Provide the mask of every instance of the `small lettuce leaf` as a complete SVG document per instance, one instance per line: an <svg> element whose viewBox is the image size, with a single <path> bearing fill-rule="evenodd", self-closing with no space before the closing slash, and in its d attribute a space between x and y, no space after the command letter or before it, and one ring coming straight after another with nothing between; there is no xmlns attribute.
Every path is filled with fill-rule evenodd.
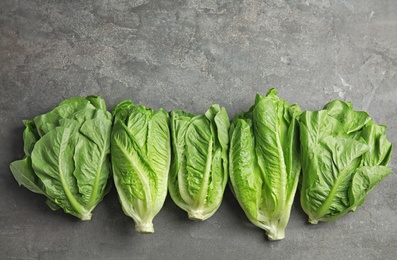
<svg viewBox="0 0 397 260"><path fill-rule="evenodd" d="M124 213L134 219L137 232L150 233L154 233L153 223L153 219L161 209L164 203L167 192L167 185L171 154L170 147L169 115L162 109L155 112L143 106L135 106L131 101L127 100L119 103L113 110L114 119L114 123L111 136L111 154L114 179Z"/></svg>
<svg viewBox="0 0 397 260"><path fill-rule="evenodd" d="M385 166L380 165L376 166L364 166L359 168L356 173L353 177L351 185L349 188L349 200L353 206L351 210L355 210L356 208L364 203L364 200L368 193L374 189L379 183L391 173L391 169Z"/></svg>
<svg viewBox="0 0 397 260"><path fill-rule="evenodd" d="M299 132L297 119L301 112L300 108L296 105L291 105L278 97L275 89L271 89L266 96L257 95L255 103L248 112L236 116L231 126L230 163L230 177L232 189L236 198L251 222L255 225L265 230L270 240L276 240L283 239L285 235L285 230L290 216L290 212L296 191L301 168L299 157Z"/></svg>
<svg viewBox="0 0 397 260"><path fill-rule="evenodd" d="M370 116L366 112L353 110L352 104L337 100L334 100L327 104L324 109L319 111L305 111L300 118L300 131L302 170L301 203L303 210L308 214L310 223L315 224L319 221L330 221L340 218L349 211L353 211L364 202L364 199L371 190L392 171L386 166L390 159L392 147L391 143L386 139L386 127L375 124Z"/></svg>
<svg viewBox="0 0 397 260"><path fill-rule="evenodd" d="M109 173L110 133L112 121L112 116L106 109L105 102L99 97L92 96L85 98L71 98L64 101L53 110L45 114L38 116L32 120L25 120L24 143L25 158L11 163L10 168L17 182L33 192L45 195L47 199L47 205L54 210L61 208L66 212L84 220L89 220L92 215L92 211L107 192Z"/></svg>
<svg viewBox="0 0 397 260"><path fill-rule="evenodd" d="M35 143L40 139L40 137L38 133L35 125L33 121L31 120L24 120L23 122L25 126L25 129L23 133L24 147L24 151L26 156L31 156Z"/></svg>
<svg viewBox="0 0 397 260"><path fill-rule="evenodd" d="M24 186L31 191L40 194L45 195L45 189L44 185L35 173L32 167L31 158L30 156L21 160L17 160L11 163L10 166L11 171L14 177L20 186Z"/></svg>
<svg viewBox="0 0 397 260"><path fill-rule="evenodd" d="M187 212L190 219L199 220L205 220L212 216L220 206L228 177L228 157L229 137L228 133L230 124L226 110L218 105L212 105L204 115L196 115L178 110L171 111L172 155L169 182L169 189L171 197L178 206Z"/></svg>
<svg viewBox="0 0 397 260"><path fill-rule="evenodd" d="M363 162L362 162L364 166L371 165L380 165L387 166L390 160L391 156L392 148L392 144L387 140L386 135L386 126L382 125L377 125L372 121L366 124L361 133L361 137L364 139L369 146L369 151L364 154L363 158Z"/></svg>

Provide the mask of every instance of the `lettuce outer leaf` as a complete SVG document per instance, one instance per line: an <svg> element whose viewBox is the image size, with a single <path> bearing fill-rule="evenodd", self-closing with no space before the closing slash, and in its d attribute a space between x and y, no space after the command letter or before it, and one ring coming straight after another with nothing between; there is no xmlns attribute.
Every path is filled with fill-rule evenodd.
<svg viewBox="0 0 397 260"><path fill-rule="evenodd" d="M45 195L47 199L47 205L54 210L61 208L66 212L84 220L90 220L93 210L107 192L109 186L108 181L110 169L109 155L110 151L110 133L112 121L112 115L106 111L106 106L104 100L95 96L85 98L69 98L62 102L53 110L45 114L36 117L32 120L25 120L24 143L25 158L11 163L10 168L17 182L33 192Z"/></svg>
<svg viewBox="0 0 397 260"><path fill-rule="evenodd" d="M353 211L364 202L364 199L370 191L374 189L391 171L387 166L391 156L392 146L386 137L386 127L375 124L370 116L366 112L353 110L352 103L335 100L327 104L323 110L317 111L305 111L300 118L300 126L301 156L303 173L300 198L303 209L309 217L309 222L315 224L321 221L330 221L340 218L348 212Z"/></svg>
<svg viewBox="0 0 397 260"><path fill-rule="evenodd" d="M266 96L257 95L255 103L248 112L236 116L231 126L230 163L230 179L233 192L248 218L253 224L265 230L270 240L278 240L285 238L285 230L290 216L290 212L298 184L301 167L299 157L299 132L297 119L301 112L300 108L296 105L291 105L278 97L275 89L270 89Z"/></svg>
<svg viewBox="0 0 397 260"><path fill-rule="evenodd" d="M122 207L124 213L134 219L137 231L145 233L153 233L154 231L152 220L161 209L164 203L167 192L167 185L170 163L171 153L171 149L169 125L169 114L162 109L155 112L143 106L135 106L131 101L127 100L118 104L113 110L114 122L111 138L111 155L114 180Z"/></svg>
<svg viewBox="0 0 397 260"><path fill-rule="evenodd" d="M29 156L21 160L17 160L11 163L10 166L11 171L14 177L20 186L22 185L33 192L36 193L40 194L45 195L45 187L44 185L35 173L32 167L31 157Z"/></svg>
<svg viewBox="0 0 397 260"><path fill-rule="evenodd" d="M172 111L171 116L172 152L171 166L169 180L169 191L172 199L179 207L187 212L190 219L197 220L205 220L212 216L220 206L223 196L228 177L228 158L229 136L228 134L230 123L226 110L218 105L212 105L205 114L197 115L178 110Z"/></svg>

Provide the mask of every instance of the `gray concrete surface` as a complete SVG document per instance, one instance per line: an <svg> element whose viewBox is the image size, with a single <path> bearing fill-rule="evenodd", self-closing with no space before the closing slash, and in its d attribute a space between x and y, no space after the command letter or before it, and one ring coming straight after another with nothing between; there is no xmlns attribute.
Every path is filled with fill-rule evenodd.
<svg viewBox="0 0 397 260"><path fill-rule="evenodd" d="M318 109L331 99L354 101L355 108L366 110L380 123L388 125L388 137L396 145L397 137L397 1L345 0L267 0L108 0L88 1L66 0L1 0L0 5L0 259L395 259L397 251L397 178L394 172L371 193L362 207L335 222L309 226L298 202L294 204L285 240L277 242L267 241L263 231L250 224L228 188L221 208L213 217L202 223L187 220L186 214L167 199L164 208L154 221L156 233L152 235L135 234L133 221L122 212L114 189L95 210L92 222L82 222L59 211L54 213L45 204L45 199L17 185L8 168L10 162L23 156L22 142L23 120L48 111L66 97L97 94L105 98L110 109L118 102L127 98L154 108L183 109L202 114L214 102L226 107L231 117L252 105L256 91L264 95L270 87L276 87L280 96L293 103L298 102L304 110ZM392 156L391 167L396 170L396 155Z"/></svg>

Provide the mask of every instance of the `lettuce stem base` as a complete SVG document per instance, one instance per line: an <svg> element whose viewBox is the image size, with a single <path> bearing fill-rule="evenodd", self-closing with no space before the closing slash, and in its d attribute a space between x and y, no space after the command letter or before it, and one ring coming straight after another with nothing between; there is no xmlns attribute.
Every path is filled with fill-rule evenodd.
<svg viewBox="0 0 397 260"><path fill-rule="evenodd" d="M153 224L152 222L147 222L145 223L140 223L135 225L135 230L140 233L154 233L154 229Z"/></svg>
<svg viewBox="0 0 397 260"><path fill-rule="evenodd" d="M192 220L201 221L202 221L206 218L205 217L202 211L200 210L193 210L188 212L188 218Z"/></svg>

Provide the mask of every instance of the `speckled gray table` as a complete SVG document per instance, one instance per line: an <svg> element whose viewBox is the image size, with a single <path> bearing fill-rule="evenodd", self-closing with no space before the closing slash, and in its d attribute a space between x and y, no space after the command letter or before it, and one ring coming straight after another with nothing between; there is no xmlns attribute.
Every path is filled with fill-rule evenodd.
<svg viewBox="0 0 397 260"><path fill-rule="evenodd" d="M61 212L53 212L44 204L45 198L18 187L7 166L10 162L23 156L22 141L22 120L46 112L67 97L99 94L106 100L110 109L118 102L127 98L154 108L183 109L202 114L213 102L225 106L231 117L252 105L256 91L264 95L270 87L277 87L280 96L293 103L298 102L303 109L320 109L327 101L337 98L354 102L355 108L366 110L380 123L388 125L388 137L396 145L397 138L397 0L370 1L322 0L291 1L283 0L108 0L88 1L66 0L1 0L0 5L0 259L350 259L395 259L397 251L397 178L394 172L367 198L366 203L355 212L337 221L313 226L306 224L306 218L298 203L294 204L285 240L277 242L266 241L263 231L250 224L228 188L220 210L211 219L200 223L187 220L185 213L167 199L164 208L154 221L156 233L151 235L135 234L133 221L122 212L114 189L95 210L92 221L82 222ZM396 170L396 155L390 165Z"/></svg>

